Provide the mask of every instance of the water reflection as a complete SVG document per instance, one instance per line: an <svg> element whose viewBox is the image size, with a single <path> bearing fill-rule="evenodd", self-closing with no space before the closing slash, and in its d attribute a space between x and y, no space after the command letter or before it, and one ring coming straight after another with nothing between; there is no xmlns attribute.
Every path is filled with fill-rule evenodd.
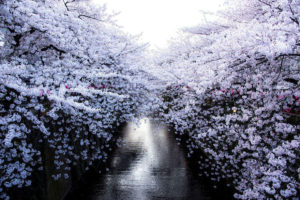
<svg viewBox="0 0 300 200"><path fill-rule="evenodd" d="M93 194L90 199L97 200L124 199L128 200L173 199L210 199L201 186L197 181L193 179L188 169L183 153L177 145L174 138L170 138L166 128L162 127L155 131L155 125L150 123L148 119L144 119L139 127L133 124L127 126L124 138L126 145L118 149L113 156L110 172L103 176L101 181L95 186Z"/></svg>

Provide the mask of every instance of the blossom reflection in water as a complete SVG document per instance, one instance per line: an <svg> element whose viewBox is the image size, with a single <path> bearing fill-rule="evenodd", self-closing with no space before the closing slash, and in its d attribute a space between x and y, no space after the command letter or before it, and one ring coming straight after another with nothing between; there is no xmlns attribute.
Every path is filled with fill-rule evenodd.
<svg viewBox="0 0 300 200"><path fill-rule="evenodd" d="M157 128L156 124L151 124L148 119L142 119L139 127L131 123L126 127L124 135L125 145L117 150L113 156L111 171L104 175L103 180L95 187L95 191L92 199L126 199L131 200L136 199L140 200L155 199L212 199L203 191L203 187L196 181L192 177L186 163L183 153L174 140L167 131L166 127Z"/></svg>

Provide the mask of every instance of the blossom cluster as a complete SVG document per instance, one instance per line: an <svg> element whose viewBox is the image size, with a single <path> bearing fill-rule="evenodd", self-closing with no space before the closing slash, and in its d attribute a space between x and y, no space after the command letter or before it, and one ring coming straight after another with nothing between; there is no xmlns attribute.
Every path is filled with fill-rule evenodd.
<svg viewBox="0 0 300 200"><path fill-rule="evenodd" d="M0 26L4 31L3 44L0 48L0 199L14 198L17 193L23 190L34 191L31 195L46 194L58 194L58 191L47 191L56 187L48 185L54 180L60 180L73 179L71 171L74 169L82 173L105 162L108 158L108 153L118 142L118 135L114 135L116 129L123 123L130 121L139 116L141 112L139 108L141 104L147 102L146 87L136 78L140 76L139 64L134 57L139 57L142 47L136 44L133 38L125 34L118 28L104 11L103 7L89 6L83 2L55 0L38 1L34 0L23 0L13 1L5 0L0 2ZM43 199L40 195L31 198ZM144 81L148 74L143 73Z"/></svg>
<svg viewBox="0 0 300 200"><path fill-rule="evenodd" d="M293 0L289 1L279 0L265 1L251 0L232 0L227 2L228 8L217 16L217 20L194 27L186 29L180 41L172 43L168 53L163 53L156 61L157 67L165 69L160 78L169 83L159 94L164 103L157 111L157 116L161 116L173 129L178 141L188 149L188 156L198 160L199 164L200 174L209 177L212 181L217 183L224 180L235 189L234 198L239 199L297 199L299 195L299 161L300 134L299 100L300 92L298 83L300 79L299 73L300 53L299 32L300 2Z"/></svg>

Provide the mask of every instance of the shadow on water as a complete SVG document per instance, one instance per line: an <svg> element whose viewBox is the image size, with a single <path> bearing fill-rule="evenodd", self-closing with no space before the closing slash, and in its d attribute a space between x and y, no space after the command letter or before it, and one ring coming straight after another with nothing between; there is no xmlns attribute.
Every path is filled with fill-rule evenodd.
<svg viewBox="0 0 300 200"><path fill-rule="evenodd" d="M169 134L166 127L161 127L157 129L155 125L150 123L149 120L144 120L139 127L129 123L124 132L124 138L125 144L114 152L110 163L109 172L94 178L87 184L82 186L77 190L68 195L66 199L107 200L113 199L120 200L146 200L167 199L178 200L186 199L190 200L227 199L231 199L228 195L222 194L217 194L211 187L197 179L197 173L188 164L184 156L184 152L177 144L172 134Z"/></svg>

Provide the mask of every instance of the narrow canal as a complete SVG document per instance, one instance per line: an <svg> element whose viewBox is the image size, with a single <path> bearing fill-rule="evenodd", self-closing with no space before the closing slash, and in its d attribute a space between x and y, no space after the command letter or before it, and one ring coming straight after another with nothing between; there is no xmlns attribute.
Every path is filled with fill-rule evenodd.
<svg viewBox="0 0 300 200"><path fill-rule="evenodd" d="M97 181L88 187L85 191L77 192L66 199L107 200L152 200L156 199L175 200L200 200L217 199L212 197L212 191L208 190L206 185L199 182L188 165L183 151L177 144L175 139L167 131L166 127L156 128L156 125L151 124L149 120L142 120L141 126L137 126L133 124L128 124L124 131L124 145L115 151L111 161L111 166L108 172L100 176Z"/></svg>

